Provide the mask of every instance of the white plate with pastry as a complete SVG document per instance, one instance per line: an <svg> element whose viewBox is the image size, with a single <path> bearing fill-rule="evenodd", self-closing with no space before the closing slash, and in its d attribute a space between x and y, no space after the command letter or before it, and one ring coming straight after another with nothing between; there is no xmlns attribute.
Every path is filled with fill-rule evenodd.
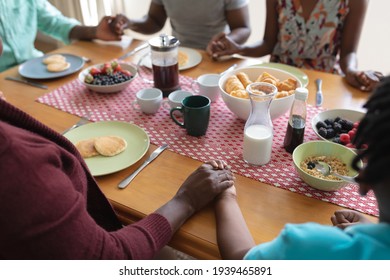
<svg viewBox="0 0 390 280"><path fill-rule="evenodd" d="M188 69L194 67L199 64L202 60L202 56L197 50L189 48L183 47L179 47L178 57L179 69L180 71ZM150 55L147 55L142 58L142 62L141 64L151 69L152 67L151 59Z"/></svg>
<svg viewBox="0 0 390 280"><path fill-rule="evenodd" d="M50 79L62 77L72 74L80 70L84 65L84 61L81 57L71 54L62 53L60 54L50 54L40 57L29 60L25 62L19 66L19 74L25 78L34 79Z"/></svg>
<svg viewBox="0 0 390 280"><path fill-rule="evenodd" d="M101 122L89 123L67 132L64 136L68 138L84 155L90 151L81 151L80 150L80 143L92 141L98 150L88 155L84 158L93 176L99 176L113 173L119 171L128 167L135 163L143 157L148 150L150 143L148 134L140 127L130 123L115 121L105 121ZM114 144L117 145L117 151L112 151ZM104 144L108 144L105 149Z"/></svg>

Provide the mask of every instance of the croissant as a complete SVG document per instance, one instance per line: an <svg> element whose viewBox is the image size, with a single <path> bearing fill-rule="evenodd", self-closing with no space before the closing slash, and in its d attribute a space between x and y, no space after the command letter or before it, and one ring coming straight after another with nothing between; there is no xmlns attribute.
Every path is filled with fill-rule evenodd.
<svg viewBox="0 0 390 280"><path fill-rule="evenodd" d="M245 89L243 85L237 77L236 75L232 75L232 76L228 78L225 85L225 89L227 93L231 94L231 92L238 90L244 90L245 92Z"/></svg>
<svg viewBox="0 0 390 280"><path fill-rule="evenodd" d="M247 74L243 72L240 72L236 74L237 77L243 85L245 89L249 84L253 83L249 78Z"/></svg>
<svg viewBox="0 0 390 280"><path fill-rule="evenodd" d="M277 84L277 87L279 91L290 91L296 89L297 85L297 81L295 79L289 78Z"/></svg>
<svg viewBox="0 0 390 280"><path fill-rule="evenodd" d="M292 90L288 91L279 91L275 96L276 100L278 98L281 98L289 96L293 94L294 94L295 90Z"/></svg>
<svg viewBox="0 0 390 280"><path fill-rule="evenodd" d="M266 82L272 84L276 86L278 84L279 80L277 78L266 72L264 72L257 78L256 82Z"/></svg>
<svg viewBox="0 0 390 280"><path fill-rule="evenodd" d="M240 98L250 99L249 98L249 96L246 90L235 90L231 92L230 95L233 96Z"/></svg>

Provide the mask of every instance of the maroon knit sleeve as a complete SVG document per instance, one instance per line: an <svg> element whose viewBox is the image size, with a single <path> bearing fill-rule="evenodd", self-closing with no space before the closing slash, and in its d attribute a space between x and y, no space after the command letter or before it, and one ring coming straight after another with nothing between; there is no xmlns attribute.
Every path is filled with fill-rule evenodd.
<svg viewBox="0 0 390 280"><path fill-rule="evenodd" d="M9 125L0 121L0 162L5 163L0 169L0 200L2 211L0 211L0 259L150 259L171 239L172 233L169 223L164 217L157 214L151 214L139 222L119 229L115 231L108 231L99 225L87 211L87 196L88 176L79 160L70 153L52 142L37 135Z"/></svg>
<svg viewBox="0 0 390 280"><path fill-rule="evenodd" d="M133 259L152 259L157 252L168 243L172 236L172 231L169 223L163 216L154 213L132 225L127 226L120 230L111 233L111 238L119 242L123 245L124 250L119 254L125 254L122 256L118 255L117 258L121 259L125 257ZM103 259L110 258L111 250L107 250L107 256L104 247L101 256ZM112 239L109 241L113 242Z"/></svg>

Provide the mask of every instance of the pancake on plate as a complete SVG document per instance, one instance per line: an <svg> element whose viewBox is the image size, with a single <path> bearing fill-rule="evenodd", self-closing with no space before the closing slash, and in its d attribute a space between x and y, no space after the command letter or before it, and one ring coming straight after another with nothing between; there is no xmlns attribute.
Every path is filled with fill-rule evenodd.
<svg viewBox="0 0 390 280"><path fill-rule="evenodd" d="M95 139L94 147L98 152L100 154L104 156L114 156L122 152L126 149L127 145L127 144L126 140L121 137L115 136L102 136L104 137L99 137Z"/></svg>
<svg viewBox="0 0 390 280"><path fill-rule="evenodd" d="M42 62L47 65L47 70L50 72L61 72L66 70L70 67L70 63L67 62L65 56L58 54L53 54L55 55L51 55L43 59Z"/></svg>
<svg viewBox="0 0 390 280"><path fill-rule="evenodd" d="M69 69L70 65L70 63L66 62L61 62L51 63L47 65L47 70L51 72L61 72L66 70Z"/></svg>
<svg viewBox="0 0 390 280"><path fill-rule="evenodd" d="M88 158L93 157L99 155L99 154L95 148L94 146L95 142L95 138L89 138L91 139L82 140L77 142L75 145L78 150L83 158Z"/></svg>
<svg viewBox="0 0 390 280"><path fill-rule="evenodd" d="M67 62L66 61L66 60L65 56L58 54L54 54L56 55L52 55L45 57L47 58L44 58L42 62L47 65L53 63Z"/></svg>
<svg viewBox="0 0 390 280"><path fill-rule="evenodd" d="M185 53L179 50L178 55L178 66L181 67L187 64L189 59L188 55Z"/></svg>

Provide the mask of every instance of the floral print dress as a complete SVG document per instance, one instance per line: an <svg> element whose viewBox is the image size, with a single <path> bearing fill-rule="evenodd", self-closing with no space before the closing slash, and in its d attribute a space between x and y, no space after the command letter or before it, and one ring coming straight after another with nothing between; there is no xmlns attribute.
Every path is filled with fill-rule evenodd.
<svg viewBox="0 0 390 280"><path fill-rule="evenodd" d="M303 18L301 0L278 0L277 10L278 14L279 29L278 40L271 56L271 61L278 62L308 69L313 69L326 72L335 73L342 73L339 64L339 54L341 43L343 25L346 17L349 11L348 4L349 0L321 0L317 2L307 21Z"/></svg>

